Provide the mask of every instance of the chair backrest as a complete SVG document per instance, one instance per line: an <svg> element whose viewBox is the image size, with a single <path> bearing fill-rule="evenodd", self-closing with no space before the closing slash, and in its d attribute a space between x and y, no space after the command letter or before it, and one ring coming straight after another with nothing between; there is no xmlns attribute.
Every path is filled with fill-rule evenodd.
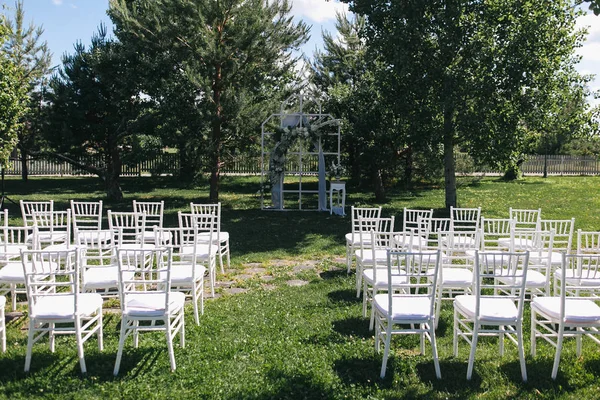
<svg viewBox="0 0 600 400"><path fill-rule="evenodd" d="M170 300L172 249L168 247L154 247L150 249L117 249L117 257L119 268L119 291L122 313L129 313L130 308L142 307L153 316L159 317L163 314L168 312Z"/></svg>
<svg viewBox="0 0 600 400"><path fill-rule="evenodd" d="M72 215L73 228L74 232L78 230L99 230L102 226L102 220L103 202L102 200L89 202L83 201L78 201L70 200L70 207Z"/></svg>
<svg viewBox="0 0 600 400"><path fill-rule="evenodd" d="M499 242L500 239L509 239L514 236L515 222L513 219L492 219L483 217L481 218L480 239L481 249L485 251L494 251L507 250L508 248L505 243Z"/></svg>
<svg viewBox="0 0 600 400"><path fill-rule="evenodd" d="M114 245L107 240L105 232L100 230L91 231L87 230L85 235L78 235L76 238L76 242L77 246L86 250L82 257L82 264L84 267L88 267L116 265L116 251Z"/></svg>
<svg viewBox="0 0 600 400"><path fill-rule="evenodd" d="M509 218L514 219L515 221L515 228L518 230L540 230L541 213L541 209L513 209L511 206L509 209Z"/></svg>
<svg viewBox="0 0 600 400"><path fill-rule="evenodd" d="M529 262L529 252L484 252L476 251L475 256L474 281L474 293L476 297L476 318L479 318L480 299L486 297L509 297L517 302L518 314L518 318L522 318L523 312L526 280Z"/></svg>
<svg viewBox="0 0 600 400"><path fill-rule="evenodd" d="M351 206L351 225L352 233L358 233L360 230L360 225L359 218L380 218L381 216L382 207L373 208L357 207Z"/></svg>
<svg viewBox="0 0 600 400"><path fill-rule="evenodd" d="M201 214L185 213L178 211L179 229L180 233L179 238L181 245L195 245L201 243L213 243L213 241L216 237L218 228L215 215L211 213L209 214ZM209 250L213 247L209 246Z"/></svg>
<svg viewBox="0 0 600 400"><path fill-rule="evenodd" d="M39 250L39 242L37 239L37 230L31 227L15 226L5 226L0 233L0 265L3 265L11 260L19 260L21 256L21 250L29 250L27 249Z"/></svg>
<svg viewBox="0 0 600 400"><path fill-rule="evenodd" d="M435 305L439 287L438 282L441 256L439 250L426 252L407 252L391 250L387 253L388 293L388 304L393 304L392 298L398 296L411 298L424 297L430 301L429 317L433 320L435 317ZM397 287L394 287L394 282L405 282L405 290L399 291ZM394 312L393 307L388 307L388 317L392 316Z"/></svg>
<svg viewBox="0 0 600 400"><path fill-rule="evenodd" d="M33 226L34 223L31 215L35 212L50 212L54 211L54 204L53 200L43 201L28 201L20 200L20 205L22 216L24 226Z"/></svg>
<svg viewBox="0 0 600 400"><path fill-rule="evenodd" d="M8 209L5 209L0 212L0 228L8 227Z"/></svg>
<svg viewBox="0 0 600 400"><path fill-rule="evenodd" d="M547 231L554 230L554 234L553 247L554 251L565 251L570 254L572 247L572 243L574 230L575 218L568 220L540 220L541 231Z"/></svg>
<svg viewBox="0 0 600 400"><path fill-rule="evenodd" d="M417 229L421 228L422 224L426 222L433 217L433 209L425 210L413 209L409 209L405 207L403 210L403 223L402 230L407 231L411 229ZM419 223L419 219L421 219L422 223Z"/></svg>
<svg viewBox="0 0 600 400"><path fill-rule="evenodd" d="M451 229L449 229L453 231L457 231L468 230L466 231L478 230L480 225L481 211L481 207L473 208L456 208L451 206L450 209Z"/></svg>
<svg viewBox="0 0 600 400"><path fill-rule="evenodd" d="M564 315L565 296L575 296L590 299L590 297L600 297L600 253L578 254L569 254L563 253L562 266L562 278L560 283L561 309L562 318Z"/></svg>
<svg viewBox="0 0 600 400"><path fill-rule="evenodd" d="M386 218L371 218L359 217L359 230L361 250L365 250L371 248L388 248L391 244L394 227L395 217L392 217ZM371 242L371 232L376 232L381 239L376 242Z"/></svg>
<svg viewBox="0 0 600 400"><path fill-rule="evenodd" d="M52 245L57 244L70 244L71 238L71 212L69 208L65 211L55 211L33 212L31 216L34 228L36 229L39 240L46 244Z"/></svg>
<svg viewBox="0 0 600 400"><path fill-rule="evenodd" d="M156 202L142 202L133 200L133 211L140 214L145 214L145 227L151 230L155 226L162 228L163 226L164 201Z"/></svg>
<svg viewBox="0 0 600 400"><path fill-rule="evenodd" d="M108 217L109 227L113 236L114 243L117 247L121 245L130 244L141 245L143 242L143 233L146 227L145 222L146 217L145 213L127 212L113 212L109 209L107 212Z"/></svg>
<svg viewBox="0 0 600 400"><path fill-rule="evenodd" d="M195 203L191 202L190 205L191 213L194 214L206 214L204 215L213 214L215 217L215 223L217 228L216 237L219 238L221 229L221 202L211 204L207 204Z"/></svg>
<svg viewBox="0 0 600 400"><path fill-rule="evenodd" d="M600 253L600 231L584 231L578 228L577 233L577 246L576 253L580 254L587 253Z"/></svg>
<svg viewBox="0 0 600 400"><path fill-rule="evenodd" d="M41 297L52 296L57 298L56 302L57 306L61 304L59 298L67 296L71 296L74 303L74 313L78 315L78 305L77 298L80 292L80 267L81 255L85 250L77 248L73 248L68 250L50 251L44 250L28 250L22 252L22 262L30 314L33 315L36 311L36 306Z"/></svg>

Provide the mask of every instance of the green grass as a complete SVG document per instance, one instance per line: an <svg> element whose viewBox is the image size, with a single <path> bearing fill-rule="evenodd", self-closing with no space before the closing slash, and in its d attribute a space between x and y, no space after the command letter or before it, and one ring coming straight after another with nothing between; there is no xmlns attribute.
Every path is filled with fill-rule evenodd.
<svg viewBox="0 0 600 400"><path fill-rule="evenodd" d="M576 358L573 340L567 341L556 382L550 379L554 349L539 342L537 358L528 356L529 316L525 320L526 351L529 382L522 384L516 350L509 344L504 358L498 355L497 340L484 338L478 347L473 381L465 381L469 346L462 341L458 358L452 356L452 312L450 303L445 304L438 332L438 342L443 380L436 380L429 346L424 357L418 354L418 337L395 337L386 379L379 380L380 356L374 352L373 338L354 291L355 275L347 275L339 261L345 255L344 235L349 229L349 219L318 212L271 212L259 210L258 178L227 177L222 181L223 228L231 234L232 270L217 279L234 281L236 285L250 289L248 293L208 300L200 326L194 325L191 306L186 309L186 349L175 347L178 370L170 373L164 335L144 334L137 350L127 341L120 377L111 376L117 349L120 317L116 314L106 314L104 324L105 350L99 353L94 339L85 344L88 375L81 377L72 338L58 338L56 354L49 353L47 342L35 345L30 374L22 373L26 346L26 316L10 321L8 325L8 351L0 356L0 398L222 398L227 399L328 398L596 398L600 384L600 350L590 340L584 341L584 357ZM575 177L571 178L529 178L511 184L488 179L477 182L465 181L458 192L460 207L482 206L483 215L491 217L507 216L509 205L518 208L542 208L543 217L549 219L576 217L576 229L600 230L599 178ZM190 201L207 202L207 186L188 188L178 184L173 178L132 178L122 180L126 198L121 202L106 205L106 209L130 210L132 199L164 199L167 208L166 225L176 225L176 211L186 209ZM96 180L89 178L33 178L26 184L14 179L7 179L6 190L12 199L55 199L57 209L66 209L69 199L102 199L102 189ZM434 208L437 215L443 215L443 190L434 187L390 192L390 200L383 205L385 215L396 215L400 227L402 207ZM267 282L258 279L237 280L248 262L264 266L273 279ZM374 198L349 185L348 205L374 205ZM303 264L307 260L317 260L316 269L295 270L294 266ZM288 287L285 282L290 279L304 279L310 283L301 287ZM18 224L18 208L9 203L10 214Z"/></svg>

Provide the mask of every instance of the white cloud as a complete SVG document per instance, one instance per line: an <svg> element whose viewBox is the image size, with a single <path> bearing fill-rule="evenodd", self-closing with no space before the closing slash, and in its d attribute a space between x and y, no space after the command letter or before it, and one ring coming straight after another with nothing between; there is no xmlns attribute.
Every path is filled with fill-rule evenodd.
<svg viewBox="0 0 600 400"><path fill-rule="evenodd" d="M586 42L600 42L600 17L595 16L594 14L589 13L585 15L578 18L575 26L579 29L583 28L587 28L588 32Z"/></svg>
<svg viewBox="0 0 600 400"><path fill-rule="evenodd" d="M57 6L59 6L63 4L63 0L52 0L52 3Z"/></svg>
<svg viewBox="0 0 600 400"><path fill-rule="evenodd" d="M347 13L348 11L348 4L342 3L332 0L328 1L322 0L293 0L292 14L299 18L305 18L313 22L321 23L326 21L335 20L335 11Z"/></svg>
<svg viewBox="0 0 600 400"><path fill-rule="evenodd" d="M586 63L586 66L589 66L589 63L596 62L600 62L600 42L586 42L581 48L577 49L577 54L582 56L582 64ZM596 70L599 68L595 68Z"/></svg>

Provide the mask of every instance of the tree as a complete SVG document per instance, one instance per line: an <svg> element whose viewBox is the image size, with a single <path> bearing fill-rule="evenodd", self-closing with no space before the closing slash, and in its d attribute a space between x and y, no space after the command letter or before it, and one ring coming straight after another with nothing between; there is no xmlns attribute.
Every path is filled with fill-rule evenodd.
<svg viewBox="0 0 600 400"><path fill-rule="evenodd" d="M348 0L351 10L368 18L364 32L370 49L387 66L378 77L383 83L388 104L407 126L410 143L424 143L433 148L441 146L443 150L446 207L457 205L454 153L456 148L468 151L477 161L508 166L515 165L521 153L526 134L525 123L534 108L547 104L538 97L550 93L546 88L552 86L560 70L574 58L574 49L582 43L582 32L575 32L575 21L578 13L567 0L553 0L540 7L535 1L495 0L476 2L460 0L407 1L367 0ZM535 99L529 89L539 89Z"/></svg>
<svg viewBox="0 0 600 400"><path fill-rule="evenodd" d="M92 37L91 44L88 50L80 43L76 43L74 54L64 54L62 69L50 80L50 91L48 95L51 105L48 111L49 126L46 130L46 137L51 150L49 154L88 172L99 176L104 183L107 197L113 200L120 200L123 196L119 181L124 158L134 152L135 139L138 134L152 132L150 128L144 124L149 121L148 113L143 113L149 106L137 87L133 78L137 71L130 66L136 65L135 61L126 56L120 43L107 37L106 27L101 26L98 33Z"/></svg>
<svg viewBox="0 0 600 400"><path fill-rule="evenodd" d="M304 23L293 23L289 14L291 7L287 0L227 0L223 1L169 0L158 2L151 0L111 0L109 14L115 25L115 33L124 45L148 56L146 62L151 75L145 75L144 90L159 103L164 104L172 100L151 89L161 88L155 83L163 78L166 82L173 82L175 76L188 82L193 91L184 96L190 109L193 105L199 110L195 114L203 119L203 123L191 123L196 132L187 129L186 141L201 143L210 159L210 200L218 201L220 172L224 153L236 151L247 140L248 126L240 117L253 115L248 111L267 102L274 89L283 90L295 61L288 50L298 47L307 40L308 29Z"/></svg>
<svg viewBox="0 0 600 400"><path fill-rule="evenodd" d="M21 68L23 72L19 83L27 93L29 99L25 115L18 131L18 147L21 153L22 179L26 181L28 176L28 170L27 157L29 152L35 145L36 139L39 135L41 122L40 118L41 114L40 109L43 102L43 92L45 88L44 77L50 73L51 55L46 41L41 41L41 37L44 31L42 27L37 27L32 23L26 28L24 24L23 0L18 0L15 4L14 20L8 22L9 36L4 45L6 52L13 62Z"/></svg>
<svg viewBox="0 0 600 400"><path fill-rule="evenodd" d="M20 124L20 120L25 111L25 93L20 84L23 72L18 66L14 64L6 54L6 51L3 46L0 50L0 168L4 168L9 160L10 155L16 144L18 139L17 134ZM0 16L0 17L0 45L6 42L8 34L8 29L5 15Z"/></svg>
<svg viewBox="0 0 600 400"><path fill-rule="evenodd" d="M382 65L375 60L369 59L365 42L359 35L365 24L365 19L359 15L349 19L346 15L336 14L337 37L333 37L328 31L323 33L324 50L316 52L311 64L313 82L325 97L324 107L331 113L342 120L344 128L344 149L348 154L351 176L355 179L372 185L377 202L385 200L385 182L387 177L395 171L394 167L397 163L397 149L404 145L398 141L403 137L397 134L394 118L390 114L386 105L382 103L381 89L375 77L377 69Z"/></svg>

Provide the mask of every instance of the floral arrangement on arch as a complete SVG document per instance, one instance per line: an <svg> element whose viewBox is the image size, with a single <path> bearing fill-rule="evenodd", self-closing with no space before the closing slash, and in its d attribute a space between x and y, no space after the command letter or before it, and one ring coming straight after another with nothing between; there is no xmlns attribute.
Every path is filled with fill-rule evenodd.
<svg viewBox="0 0 600 400"><path fill-rule="evenodd" d="M338 180L346 173L346 169L341 164L337 164L334 162L332 162L331 166L329 169L329 173L330 179L333 179Z"/></svg>
<svg viewBox="0 0 600 400"><path fill-rule="evenodd" d="M307 142L311 144L318 142L320 135L317 129L312 129L311 124L305 123L304 126L289 127L277 128L276 133L278 140L273 149L270 158L268 180L267 185L274 186L278 184L285 169L285 165L287 158L287 154L290 148L299 140ZM265 186L265 190L270 188Z"/></svg>

